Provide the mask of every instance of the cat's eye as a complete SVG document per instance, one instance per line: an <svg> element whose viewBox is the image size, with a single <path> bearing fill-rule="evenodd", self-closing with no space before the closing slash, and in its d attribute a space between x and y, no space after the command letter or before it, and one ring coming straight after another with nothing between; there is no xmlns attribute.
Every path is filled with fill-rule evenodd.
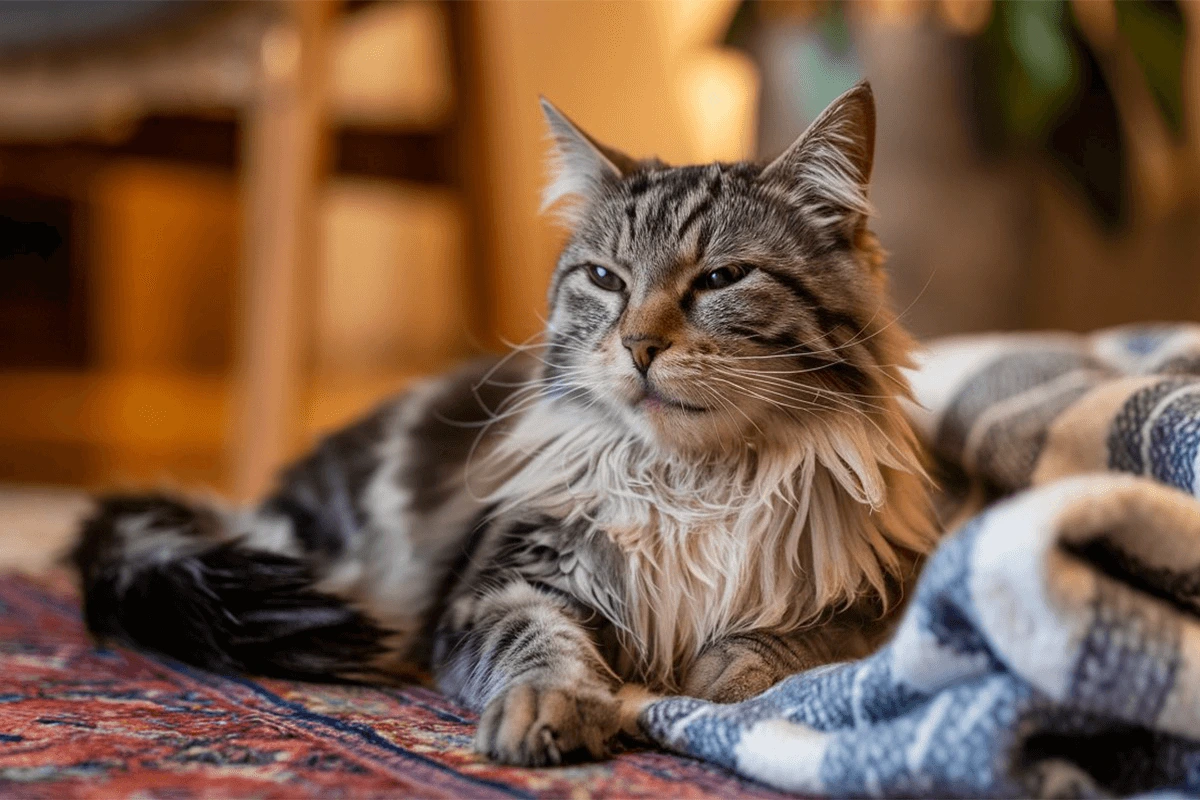
<svg viewBox="0 0 1200 800"><path fill-rule="evenodd" d="M609 291L615 292L622 291L625 287L624 281L613 271L605 267L594 264L588 264L586 267L589 277L594 284L600 288Z"/></svg>
<svg viewBox="0 0 1200 800"><path fill-rule="evenodd" d="M753 267L749 265L730 265L709 271L701 275L695 282L696 288L708 290L715 290L724 288L741 280L752 271Z"/></svg>

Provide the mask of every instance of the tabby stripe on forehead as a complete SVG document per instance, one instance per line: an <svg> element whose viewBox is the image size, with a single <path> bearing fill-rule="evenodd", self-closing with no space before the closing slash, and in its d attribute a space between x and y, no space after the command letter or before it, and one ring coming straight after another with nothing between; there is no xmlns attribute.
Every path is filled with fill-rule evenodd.
<svg viewBox="0 0 1200 800"><path fill-rule="evenodd" d="M636 237L638 214L637 204L640 197L646 193L653 184L651 173L641 170L633 175L626 187L630 199L625 206L625 215L618 237L616 252L622 252L631 247Z"/></svg>
<svg viewBox="0 0 1200 800"><path fill-rule="evenodd" d="M697 223L711 208L716 199L720 196L722 175L719 170L708 184L706 193L703 199L695 205L680 225L677 235L678 239L682 241L686 236L693 225ZM703 247L698 243L696 260L700 259L711 235L710 230L707 235L703 234L704 240Z"/></svg>
<svg viewBox="0 0 1200 800"><path fill-rule="evenodd" d="M672 192L669 187L660 193L658 198L652 203L653 207L651 214L647 217L645 227L653 235L662 235L666 233L669 219L673 213L676 203L682 199L682 193Z"/></svg>
<svg viewBox="0 0 1200 800"><path fill-rule="evenodd" d="M646 226L653 234L662 236L667 234L670 221L687 199L697 193L702 177L702 172L689 170L676 174L671 181L662 183L660 191L655 198L646 201L653 204L652 218L648 220Z"/></svg>
<svg viewBox="0 0 1200 800"><path fill-rule="evenodd" d="M692 226L698 221L702 215L708 212L713 203L712 195L708 195L695 205L691 211L683 221L680 226L677 233L677 238L683 240Z"/></svg>
<svg viewBox="0 0 1200 800"><path fill-rule="evenodd" d="M637 201L630 201L625 208L625 219L622 226L621 234L618 245L618 252L625 251L633 242L635 237L637 225Z"/></svg>
<svg viewBox="0 0 1200 800"><path fill-rule="evenodd" d="M711 195L710 186L711 181L705 178L706 170L688 171L686 178L676 182L673 194L669 201L671 207L680 207L685 200L702 195Z"/></svg>

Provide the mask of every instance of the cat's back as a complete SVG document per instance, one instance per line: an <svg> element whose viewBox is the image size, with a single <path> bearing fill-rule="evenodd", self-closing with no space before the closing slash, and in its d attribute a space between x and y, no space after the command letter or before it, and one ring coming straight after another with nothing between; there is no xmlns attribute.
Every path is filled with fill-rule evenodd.
<svg viewBox="0 0 1200 800"><path fill-rule="evenodd" d="M535 364L519 356L477 359L447 374L423 380L353 423L323 439L310 454L283 471L278 489L262 506L264 514L283 514L292 521L293 536L320 578L320 590L353 599L393 631L417 634L438 598L440 587L473 526L486 508L486 497L496 484L488 470L488 451L521 411L522 392L530 386Z"/></svg>

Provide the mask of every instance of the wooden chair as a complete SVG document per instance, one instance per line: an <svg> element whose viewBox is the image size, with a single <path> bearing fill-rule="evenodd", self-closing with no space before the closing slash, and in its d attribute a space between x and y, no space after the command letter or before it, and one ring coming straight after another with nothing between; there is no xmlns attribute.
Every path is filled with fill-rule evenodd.
<svg viewBox="0 0 1200 800"><path fill-rule="evenodd" d="M54 142L89 136L107 137L144 115L155 113L205 113L231 108L238 114L243 134L243 271L232 428L227 439L230 487L237 498L249 498L261 492L294 444L305 295L312 269L314 192L328 164L324 62L333 3L301 2L223 5L143 40L134 35L118 37L110 43L57 51L52 58L29 48L0 61L0 140Z"/></svg>

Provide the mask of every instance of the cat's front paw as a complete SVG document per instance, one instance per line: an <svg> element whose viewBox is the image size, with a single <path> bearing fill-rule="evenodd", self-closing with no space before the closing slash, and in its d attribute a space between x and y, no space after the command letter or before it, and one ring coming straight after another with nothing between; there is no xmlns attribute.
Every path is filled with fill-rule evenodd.
<svg viewBox="0 0 1200 800"><path fill-rule="evenodd" d="M481 717L475 741L476 751L497 762L522 766L558 765L568 758L580 755L596 759L606 756L608 744L621 727L620 705L616 697L604 686L573 686L544 684L536 680L514 683L490 701Z"/></svg>
<svg viewBox="0 0 1200 800"><path fill-rule="evenodd" d="M748 637L731 638L708 645L690 669L684 682L683 694L719 703L739 702L759 694L772 686L789 672L783 659L771 657L773 653L763 651L761 645Z"/></svg>

